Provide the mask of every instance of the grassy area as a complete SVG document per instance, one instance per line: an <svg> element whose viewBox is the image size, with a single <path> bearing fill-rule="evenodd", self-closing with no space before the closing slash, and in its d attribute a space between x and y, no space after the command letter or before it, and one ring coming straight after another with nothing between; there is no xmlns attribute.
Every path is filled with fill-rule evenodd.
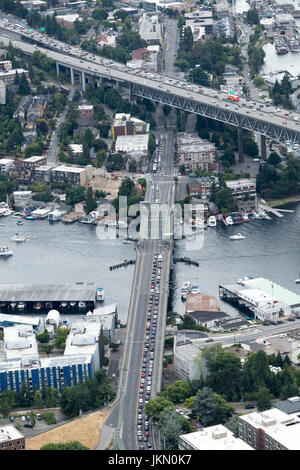
<svg viewBox="0 0 300 470"><path fill-rule="evenodd" d="M298 195L296 195L280 199L278 199L268 200L267 203L270 207L282 207L295 202L300 202L300 194Z"/></svg>

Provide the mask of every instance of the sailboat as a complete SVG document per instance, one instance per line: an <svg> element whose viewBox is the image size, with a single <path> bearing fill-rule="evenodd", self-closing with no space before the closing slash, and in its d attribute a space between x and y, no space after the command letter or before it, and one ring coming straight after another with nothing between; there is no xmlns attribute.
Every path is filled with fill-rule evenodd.
<svg viewBox="0 0 300 470"><path fill-rule="evenodd" d="M295 281L296 284L300 284L300 273L299 271L299 276Z"/></svg>

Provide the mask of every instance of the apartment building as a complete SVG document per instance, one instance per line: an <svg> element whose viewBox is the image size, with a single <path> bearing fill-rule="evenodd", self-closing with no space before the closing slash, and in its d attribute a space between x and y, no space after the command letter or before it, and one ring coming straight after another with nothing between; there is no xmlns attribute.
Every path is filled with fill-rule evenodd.
<svg viewBox="0 0 300 470"><path fill-rule="evenodd" d="M236 438L232 432L224 426L219 424L205 428L199 431L186 434L180 436L178 446L180 450L221 450L225 451L226 450L233 451L237 450L241 451L246 450L253 450L251 446L246 443L240 438Z"/></svg>
<svg viewBox="0 0 300 470"><path fill-rule="evenodd" d="M93 166L89 165L83 168L81 167L77 167L62 165L52 169L52 181L59 183L67 183L75 185L79 185L83 186L90 181L93 175Z"/></svg>
<svg viewBox="0 0 300 470"><path fill-rule="evenodd" d="M0 159L0 174L5 174L9 173L9 172L14 166L14 162L16 162L12 159L8 159L4 158L2 159Z"/></svg>
<svg viewBox="0 0 300 470"><path fill-rule="evenodd" d="M25 443L26 443L24 435L12 425L5 425L0 427L0 451L3 450L24 450L26 445Z"/></svg>
<svg viewBox="0 0 300 470"><path fill-rule="evenodd" d="M246 179L242 179L230 181L226 182L227 187L231 189L233 196L237 203L239 210L250 211L257 209L256 180Z"/></svg>
<svg viewBox="0 0 300 470"><path fill-rule="evenodd" d="M198 168L204 171L213 171L217 170L216 157L216 149L215 144L203 139L194 134L178 133L177 136L177 153L180 166L184 166L186 171L193 171Z"/></svg>
<svg viewBox="0 0 300 470"><path fill-rule="evenodd" d="M24 72L26 78L28 79L29 77L29 72L26 70L19 68L21 69L2 70L0 70L0 81L2 81L6 84L10 84L13 83L17 72L20 77Z"/></svg>
<svg viewBox="0 0 300 470"><path fill-rule="evenodd" d="M239 417L239 437L256 450L300 450L300 441L299 437L300 433L300 413L288 414L278 409L274 408L263 412L256 412L243 415ZM298 399L300 397L293 397Z"/></svg>

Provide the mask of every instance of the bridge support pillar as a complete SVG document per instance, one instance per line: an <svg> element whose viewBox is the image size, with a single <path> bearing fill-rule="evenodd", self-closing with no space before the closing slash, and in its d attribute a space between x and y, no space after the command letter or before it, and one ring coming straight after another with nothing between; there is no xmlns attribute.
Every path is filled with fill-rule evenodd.
<svg viewBox="0 0 300 470"><path fill-rule="evenodd" d="M187 115L187 113L186 112L181 110L180 113L180 123L181 131L184 132L186 127Z"/></svg>
<svg viewBox="0 0 300 470"><path fill-rule="evenodd" d="M82 88L84 92L86 89L86 82L85 73L86 72L82 71Z"/></svg>
<svg viewBox="0 0 300 470"><path fill-rule="evenodd" d="M56 62L56 73L58 77L59 75L59 64L60 63Z"/></svg>
<svg viewBox="0 0 300 470"><path fill-rule="evenodd" d="M74 71L72 67L70 69L71 83L73 85L75 84L74 77Z"/></svg>
<svg viewBox="0 0 300 470"><path fill-rule="evenodd" d="M266 160L267 155L266 154L266 137L264 135L260 135L260 151L262 160Z"/></svg>
<svg viewBox="0 0 300 470"><path fill-rule="evenodd" d="M244 158L243 143L243 129L240 127L238 127L238 152L239 162L244 162Z"/></svg>

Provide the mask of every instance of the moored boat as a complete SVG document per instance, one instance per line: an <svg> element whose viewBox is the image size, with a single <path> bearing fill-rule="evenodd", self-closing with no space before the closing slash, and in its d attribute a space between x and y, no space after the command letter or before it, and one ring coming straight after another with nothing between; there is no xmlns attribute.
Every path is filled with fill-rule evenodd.
<svg viewBox="0 0 300 470"><path fill-rule="evenodd" d="M229 238L232 240L239 240L247 238L240 233L238 233L238 234L230 236Z"/></svg>
<svg viewBox="0 0 300 470"><path fill-rule="evenodd" d="M6 246L0 246L0 256L5 257L11 256L13 255L13 251Z"/></svg>

